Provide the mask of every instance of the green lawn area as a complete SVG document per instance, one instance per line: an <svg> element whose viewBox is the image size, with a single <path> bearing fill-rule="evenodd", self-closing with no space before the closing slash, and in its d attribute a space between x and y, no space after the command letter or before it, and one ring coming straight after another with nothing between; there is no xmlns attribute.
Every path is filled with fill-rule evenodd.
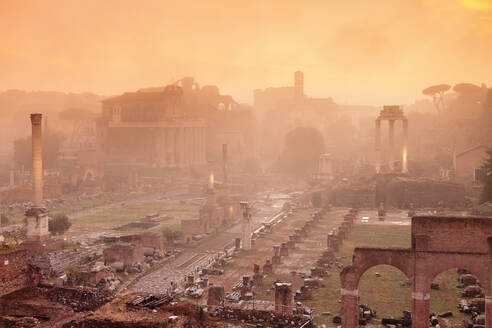
<svg viewBox="0 0 492 328"><path fill-rule="evenodd" d="M107 204L126 200L135 197L134 195L124 194L119 194L103 193L95 199L85 199L79 200L71 198L68 198L66 202L68 204L63 204L59 206L52 211L54 215L60 213L65 214L69 214L83 210L92 208L100 206Z"/></svg>
<svg viewBox="0 0 492 328"><path fill-rule="evenodd" d="M164 214L168 212L170 216L174 216L172 220L166 221L166 225L178 225L180 218L175 215L171 212L188 211L198 211L198 206L175 203L151 202L152 203L147 203L118 208L111 209L71 220L72 224L72 228L110 229L129 223L138 221L148 214L153 213L159 213ZM138 229L130 229L124 232L138 232Z"/></svg>

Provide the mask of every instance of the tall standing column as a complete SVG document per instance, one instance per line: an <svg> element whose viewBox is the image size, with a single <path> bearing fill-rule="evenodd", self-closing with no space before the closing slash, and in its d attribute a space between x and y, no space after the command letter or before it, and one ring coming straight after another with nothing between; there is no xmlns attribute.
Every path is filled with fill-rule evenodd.
<svg viewBox="0 0 492 328"><path fill-rule="evenodd" d="M197 127L197 160L197 164L201 164L202 163L201 152L201 128L199 127Z"/></svg>
<svg viewBox="0 0 492 328"><path fill-rule="evenodd" d="M38 113L33 113L35 114L31 114L32 132L32 173L33 195L33 202L35 207L42 207L43 191L43 173L42 150L42 114Z"/></svg>
<svg viewBox="0 0 492 328"><path fill-rule="evenodd" d="M34 205L26 211L26 235L28 240L34 240L38 241L48 239L50 235L48 229L48 218L46 209L42 206L43 194L43 174L42 141L42 114L36 113L31 114L32 132L32 174L33 196L33 201Z"/></svg>
<svg viewBox="0 0 492 328"><path fill-rule="evenodd" d="M241 206L243 211L242 228L242 248L245 250L250 250L251 248L251 215L249 211L249 204L241 202Z"/></svg>
<svg viewBox="0 0 492 328"><path fill-rule="evenodd" d="M223 144L222 147L223 174L224 178L223 176L224 182L223 180L224 185L227 185L228 181L228 153L227 144Z"/></svg>
<svg viewBox="0 0 492 328"><path fill-rule="evenodd" d="M197 134L198 129L197 127L193 127L192 132L193 130L193 142L192 153L193 163L196 164L197 164L198 160L198 150L197 139L198 141Z"/></svg>
<svg viewBox="0 0 492 328"><path fill-rule="evenodd" d="M380 173L381 169L381 121L380 119L376 119L375 124L375 141L376 161L376 173Z"/></svg>
<svg viewBox="0 0 492 328"><path fill-rule="evenodd" d="M176 141L175 128L170 128L168 129L169 137L169 160L170 166L175 167L176 165Z"/></svg>
<svg viewBox="0 0 492 328"><path fill-rule="evenodd" d="M393 120L389 120L389 140L388 159L388 164L390 171L394 171L394 125L395 121Z"/></svg>
<svg viewBox="0 0 492 328"><path fill-rule="evenodd" d="M402 122L403 132L403 136L402 155L402 173L408 173L407 152L408 154L408 121L409 120L405 119Z"/></svg>
<svg viewBox="0 0 492 328"><path fill-rule="evenodd" d="M179 154L180 152L179 161L179 165L180 167L184 167L185 165L185 148L186 150L185 143L185 131L184 127L180 127L182 128L179 128Z"/></svg>
<svg viewBox="0 0 492 328"><path fill-rule="evenodd" d="M202 127L202 154L203 162L206 163L207 159L207 133L206 127Z"/></svg>
<svg viewBox="0 0 492 328"><path fill-rule="evenodd" d="M157 134L158 142L158 164L160 168L162 168L166 166L166 155L167 150L166 139L166 133L165 128L161 127L162 128L158 128Z"/></svg>
<svg viewBox="0 0 492 328"><path fill-rule="evenodd" d="M182 135L183 137L183 166L187 166L188 162L188 129L185 127L184 126Z"/></svg>

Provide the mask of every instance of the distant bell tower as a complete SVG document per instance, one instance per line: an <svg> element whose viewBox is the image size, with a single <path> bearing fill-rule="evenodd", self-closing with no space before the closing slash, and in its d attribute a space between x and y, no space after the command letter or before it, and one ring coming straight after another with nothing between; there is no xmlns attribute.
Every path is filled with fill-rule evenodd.
<svg viewBox="0 0 492 328"><path fill-rule="evenodd" d="M294 82L295 98L299 99L304 97L304 77L303 72L299 71L296 71L294 74Z"/></svg>

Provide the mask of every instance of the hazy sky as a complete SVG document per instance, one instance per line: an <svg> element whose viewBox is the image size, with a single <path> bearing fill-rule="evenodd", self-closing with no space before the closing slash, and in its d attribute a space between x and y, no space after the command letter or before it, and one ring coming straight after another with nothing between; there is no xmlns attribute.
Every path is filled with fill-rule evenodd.
<svg viewBox="0 0 492 328"><path fill-rule="evenodd" d="M234 0L113 1L107 0L31 0L0 0L0 90L15 88L28 90L87 91L110 95L143 87L164 85L184 76L193 76L202 84L217 84L223 93L231 94L241 101L251 101L253 88L292 85L293 72L299 69L305 72L305 92L312 96L331 96L339 103L377 104L388 103L409 103L419 96L422 88L432 84L467 82L492 84L492 0L306 0L302 1Z"/></svg>

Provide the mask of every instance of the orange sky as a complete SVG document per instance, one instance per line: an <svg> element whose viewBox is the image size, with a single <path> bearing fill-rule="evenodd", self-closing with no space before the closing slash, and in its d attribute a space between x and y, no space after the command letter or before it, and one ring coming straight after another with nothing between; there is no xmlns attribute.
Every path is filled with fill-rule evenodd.
<svg viewBox="0 0 492 328"><path fill-rule="evenodd" d="M251 101L253 88L290 85L293 71L300 69L305 72L306 93L313 96L332 96L337 102L362 104L409 103L420 96L420 90L430 84L468 82L492 86L492 0L306 0L302 1L234 0L181 0L175 1L71 0L0 0L0 90L15 88L28 90L87 91L109 95L143 87L163 85L187 75L195 76L201 84L217 84L224 93L228 93L242 101Z"/></svg>

